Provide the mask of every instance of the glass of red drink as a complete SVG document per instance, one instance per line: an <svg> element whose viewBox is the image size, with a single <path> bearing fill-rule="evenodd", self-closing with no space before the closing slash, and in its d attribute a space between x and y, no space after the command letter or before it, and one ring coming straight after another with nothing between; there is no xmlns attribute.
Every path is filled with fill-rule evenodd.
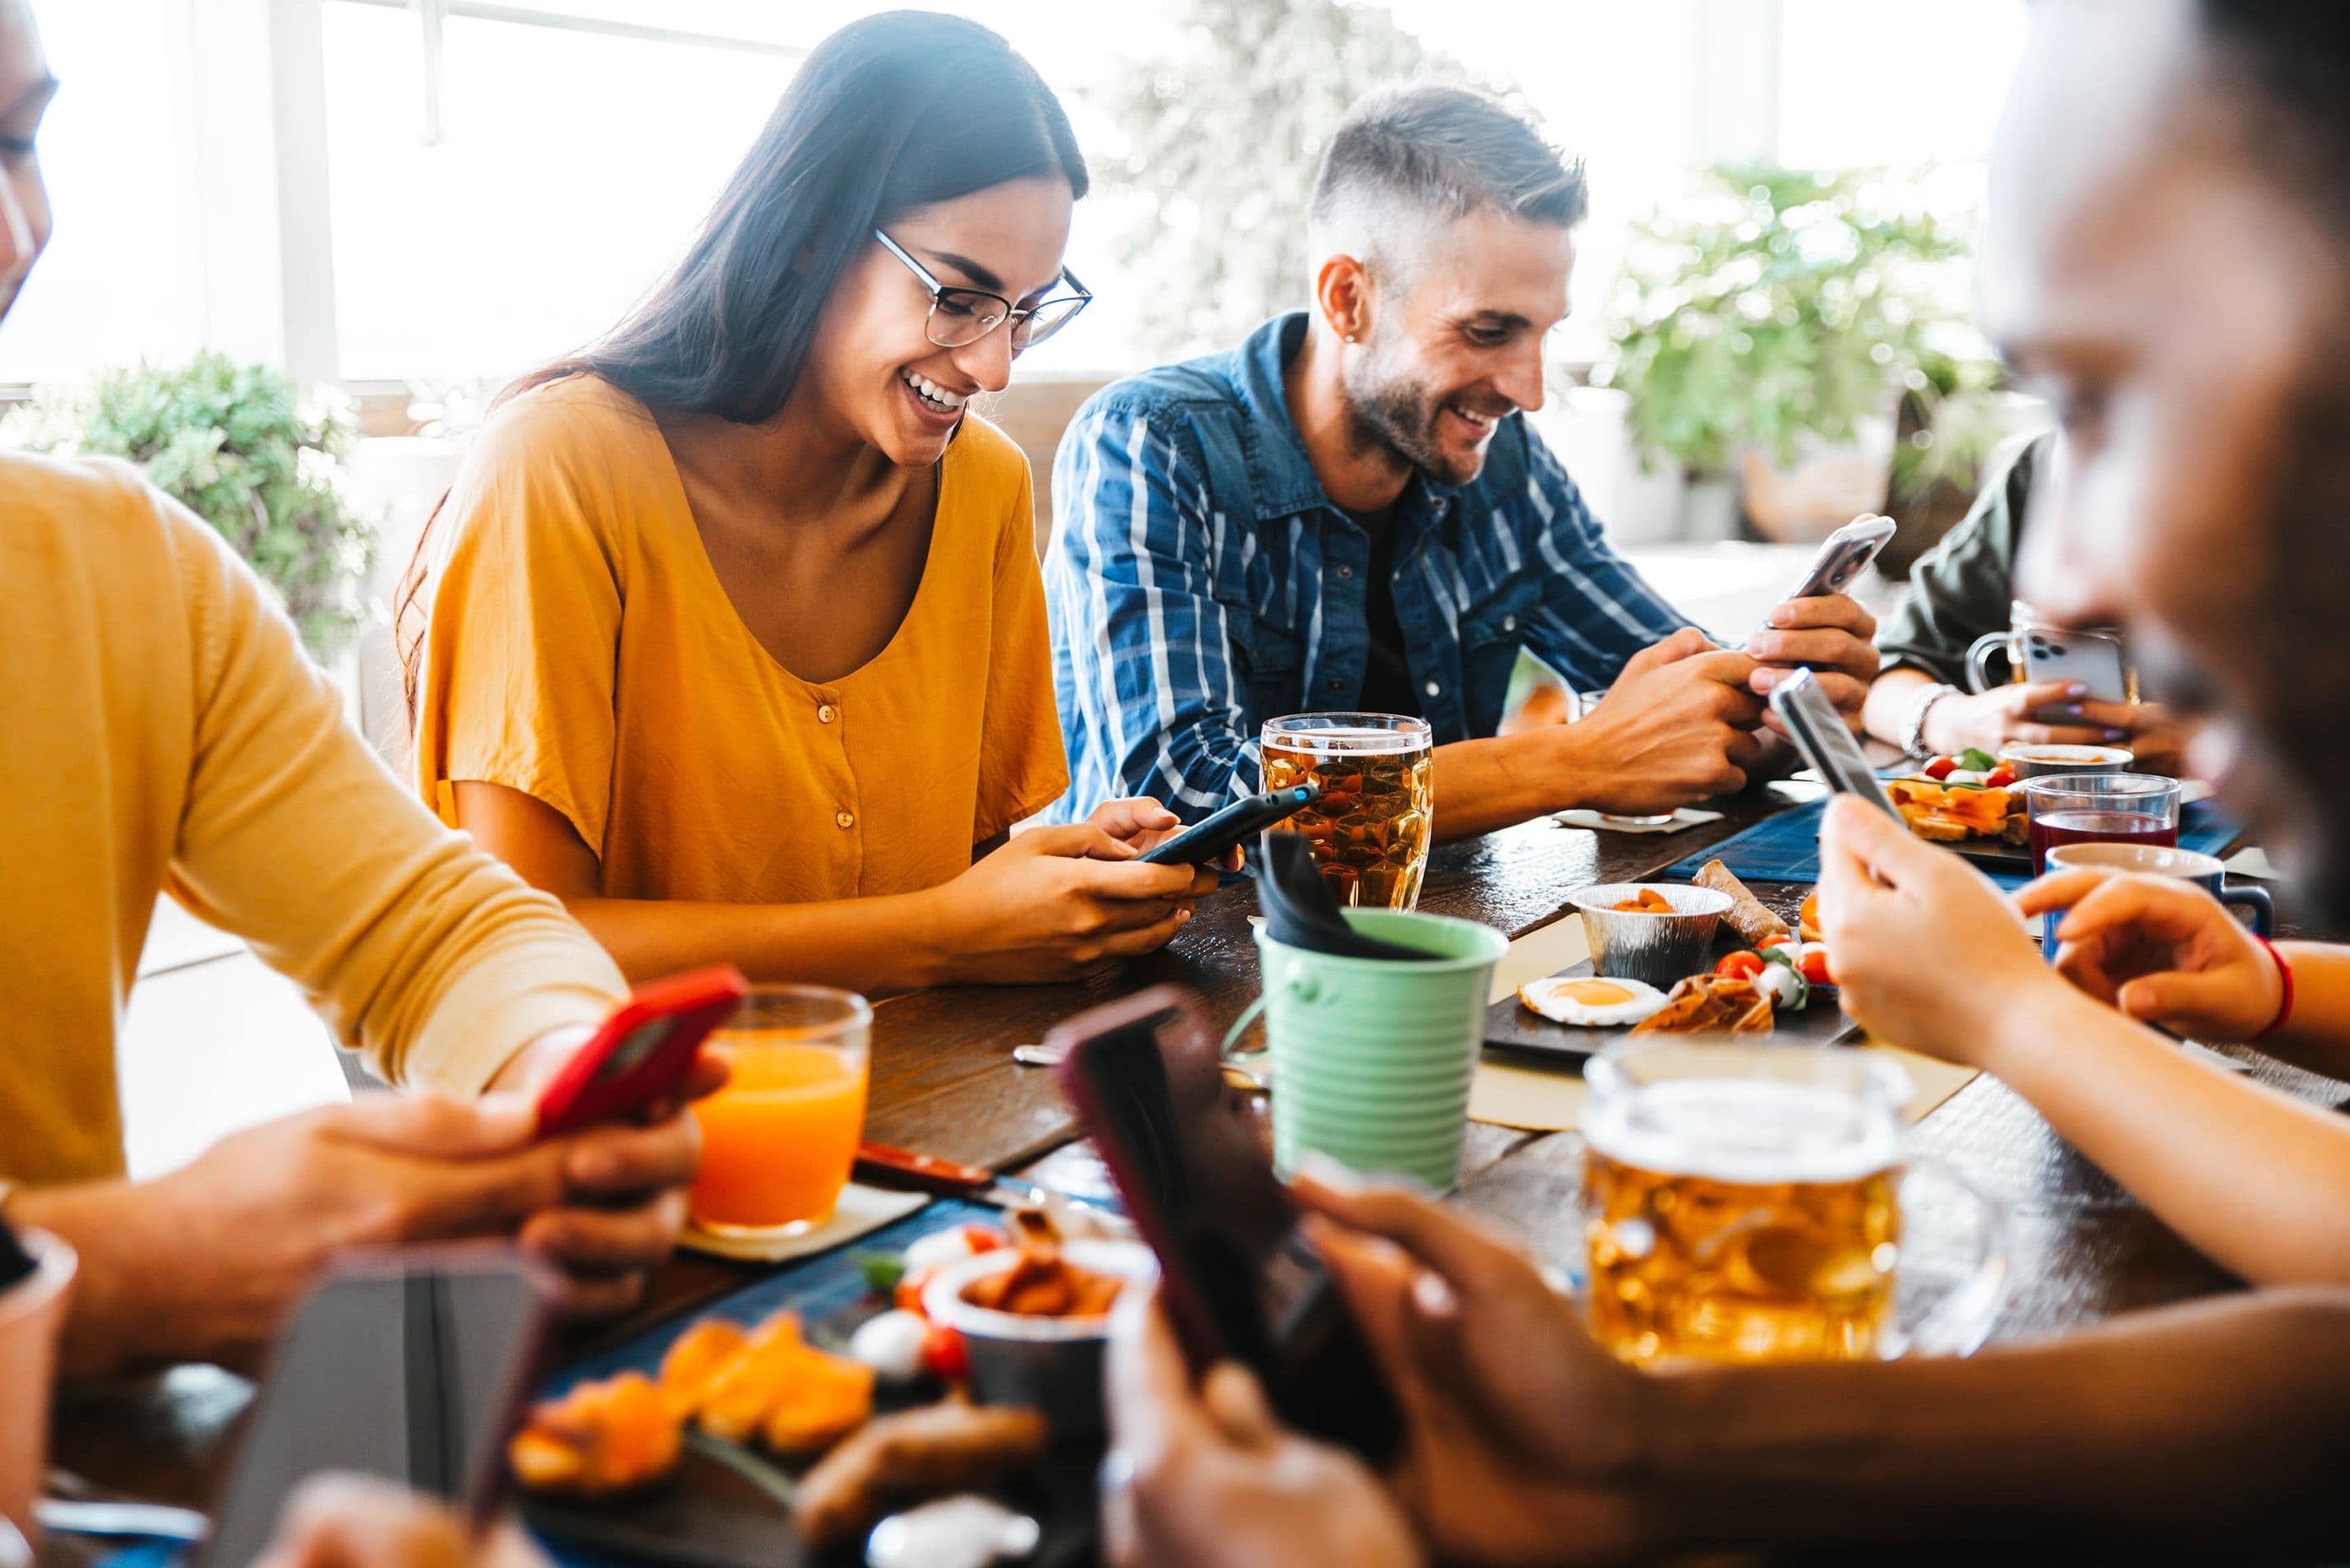
<svg viewBox="0 0 2350 1568"><path fill-rule="evenodd" d="M2033 876L2043 874L2049 848L2070 843L2109 842L2175 846L2178 836L2182 789L2178 780L2152 774L2113 773L2038 777L2024 782Z"/></svg>

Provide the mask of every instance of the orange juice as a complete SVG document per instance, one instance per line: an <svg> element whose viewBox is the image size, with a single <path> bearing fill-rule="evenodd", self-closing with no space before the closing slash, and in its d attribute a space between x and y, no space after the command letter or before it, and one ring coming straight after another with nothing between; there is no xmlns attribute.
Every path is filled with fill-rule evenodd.
<svg viewBox="0 0 2350 1568"><path fill-rule="evenodd" d="M712 1033L709 1047L728 1063L731 1076L723 1089L691 1106L703 1136L702 1161L691 1192L691 1212L702 1225L763 1229L794 1224L813 1227L829 1219L850 1171L862 1130L868 1080L865 1053L779 1040L756 1031L727 1031Z"/></svg>

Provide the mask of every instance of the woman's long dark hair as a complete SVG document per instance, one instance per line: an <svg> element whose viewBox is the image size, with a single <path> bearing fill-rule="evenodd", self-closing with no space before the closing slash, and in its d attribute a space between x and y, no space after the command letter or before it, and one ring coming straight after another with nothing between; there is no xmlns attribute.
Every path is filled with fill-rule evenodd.
<svg viewBox="0 0 2350 1568"><path fill-rule="evenodd" d="M807 56L678 266L601 339L509 385L497 401L569 375L595 374L661 415L712 415L740 423L759 423L779 413L799 381L821 316L842 273L881 227L907 212L1019 179L1058 175L1082 198L1089 176L1064 109L1033 67L997 34L969 20L932 13L898 10L844 26ZM418 611L432 536L446 495L427 522L396 597L393 628L412 726L426 625Z"/></svg>

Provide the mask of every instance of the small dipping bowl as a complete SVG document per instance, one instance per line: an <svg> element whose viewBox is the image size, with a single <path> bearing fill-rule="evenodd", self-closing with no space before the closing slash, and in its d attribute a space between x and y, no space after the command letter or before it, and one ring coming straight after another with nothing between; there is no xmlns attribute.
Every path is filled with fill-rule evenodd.
<svg viewBox="0 0 2350 1568"><path fill-rule="evenodd" d="M1732 905L1727 894L1684 884L1615 884L1587 888L1571 896L1567 902L1581 914L1596 976L1637 980L1667 992L1682 978L1709 970L1718 925ZM1616 910L1613 905L1638 897L1645 888L1655 892L1673 906L1670 914Z"/></svg>
<svg viewBox="0 0 2350 1568"><path fill-rule="evenodd" d="M2019 780L2045 776L2132 771L2135 754L2123 747L2037 744L2012 742L2001 747L1996 756L2013 769Z"/></svg>
<svg viewBox="0 0 2350 1568"><path fill-rule="evenodd" d="M931 1323L955 1330L966 1343L972 1397L981 1404L1032 1407L1044 1414L1055 1442L1068 1437L1097 1437L1107 1428L1103 1401L1104 1355L1109 1315L1060 1318L1003 1313L972 1304L962 1294L974 1282L1011 1269L1019 1261L1016 1248L1000 1248L944 1268L923 1288L922 1305ZM1064 1242L1063 1256L1077 1267L1145 1285L1157 1279L1157 1260L1147 1245L1128 1241L1074 1240Z"/></svg>

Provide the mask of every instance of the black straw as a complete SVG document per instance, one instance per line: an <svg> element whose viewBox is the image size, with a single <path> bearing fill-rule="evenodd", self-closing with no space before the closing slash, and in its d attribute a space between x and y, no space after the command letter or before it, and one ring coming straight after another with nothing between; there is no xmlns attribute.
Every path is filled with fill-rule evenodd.
<svg viewBox="0 0 2350 1568"><path fill-rule="evenodd" d="M1295 832L1267 832L1263 839L1258 889L1269 939L1289 947L1341 956L1393 961L1432 961L1444 956L1370 937L1349 926L1320 872L1307 838Z"/></svg>

